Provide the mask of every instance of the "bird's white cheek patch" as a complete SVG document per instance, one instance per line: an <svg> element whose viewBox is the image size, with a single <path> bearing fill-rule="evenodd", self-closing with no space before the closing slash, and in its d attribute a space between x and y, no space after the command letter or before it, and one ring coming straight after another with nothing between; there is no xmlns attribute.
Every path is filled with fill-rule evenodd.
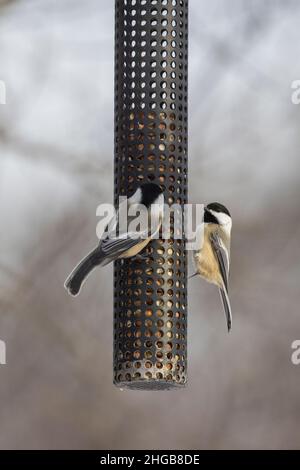
<svg viewBox="0 0 300 470"><path fill-rule="evenodd" d="M210 212L215 216L221 225L224 225L228 226L229 230L231 229L232 222L230 217L226 214L214 211L211 210Z"/></svg>

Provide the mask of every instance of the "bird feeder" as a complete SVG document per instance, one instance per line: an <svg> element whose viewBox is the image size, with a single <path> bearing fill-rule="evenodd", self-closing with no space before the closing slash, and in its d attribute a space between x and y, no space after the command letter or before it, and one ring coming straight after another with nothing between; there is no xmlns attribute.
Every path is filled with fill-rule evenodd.
<svg viewBox="0 0 300 470"><path fill-rule="evenodd" d="M188 98L188 0L115 0L115 132L114 193L116 206L120 196L130 196L142 183L151 182L158 184L163 189L166 203L183 205L187 203ZM165 390L185 387L187 376L187 259L184 239L176 239L174 232L174 221L171 217L170 238L153 240L146 249L148 258L119 260L114 263L114 384L120 388L147 390Z"/></svg>

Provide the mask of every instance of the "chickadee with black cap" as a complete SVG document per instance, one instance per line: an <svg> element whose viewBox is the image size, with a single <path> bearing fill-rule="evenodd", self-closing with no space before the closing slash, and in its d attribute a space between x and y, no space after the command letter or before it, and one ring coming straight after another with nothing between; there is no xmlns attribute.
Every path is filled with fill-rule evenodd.
<svg viewBox="0 0 300 470"><path fill-rule="evenodd" d="M162 223L163 217L164 197L163 192L159 186L153 183L147 183L141 185L127 201L127 205L123 207L124 202L120 205L119 210L110 221L107 226L105 231L105 235L100 241L96 248L91 251L74 269L65 282L65 287L70 295L74 296L78 295L84 282L93 269L99 266L105 266L115 260L125 258L135 257L147 246L150 241L159 231ZM128 213L133 213L136 205L136 210L141 205L145 206L147 210L148 221L147 228L138 232L122 231L121 223L119 223L119 216L122 208L126 207L127 210L127 221L133 218Z"/></svg>
<svg viewBox="0 0 300 470"><path fill-rule="evenodd" d="M222 301L227 322L228 332L231 330L232 322L232 316L230 303L228 295L228 283L230 260L230 248L232 221L231 216L227 208L219 203L215 202L207 205L204 209L203 225L200 227L203 234L199 249L193 252L194 259L196 270L192 277L199 275L207 281L218 286Z"/></svg>

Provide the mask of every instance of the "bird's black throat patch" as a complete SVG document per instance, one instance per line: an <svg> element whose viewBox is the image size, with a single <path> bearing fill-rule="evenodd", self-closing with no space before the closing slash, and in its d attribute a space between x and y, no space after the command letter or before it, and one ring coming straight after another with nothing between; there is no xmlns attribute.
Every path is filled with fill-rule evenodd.
<svg viewBox="0 0 300 470"><path fill-rule="evenodd" d="M219 225L219 221L218 220L209 210L205 210L204 217L204 223L211 223Z"/></svg>

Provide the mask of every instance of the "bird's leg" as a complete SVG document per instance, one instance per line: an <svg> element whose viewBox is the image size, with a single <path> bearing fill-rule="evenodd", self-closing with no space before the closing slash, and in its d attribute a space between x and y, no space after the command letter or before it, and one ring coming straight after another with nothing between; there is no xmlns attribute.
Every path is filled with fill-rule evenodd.
<svg viewBox="0 0 300 470"><path fill-rule="evenodd" d="M196 272L188 277L188 279L190 279L194 277L199 275L199 273L197 270Z"/></svg>

